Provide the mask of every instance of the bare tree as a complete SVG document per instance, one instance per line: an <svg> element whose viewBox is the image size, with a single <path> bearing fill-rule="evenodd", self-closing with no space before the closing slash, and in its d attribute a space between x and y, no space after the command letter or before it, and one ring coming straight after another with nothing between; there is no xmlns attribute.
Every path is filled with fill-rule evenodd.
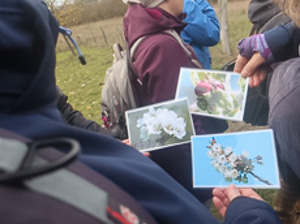
<svg viewBox="0 0 300 224"><path fill-rule="evenodd" d="M74 1L70 0L45 0L46 3L48 7L56 18L61 24L62 21L63 13L66 6L71 4Z"/></svg>
<svg viewBox="0 0 300 224"><path fill-rule="evenodd" d="M47 4L49 9L53 12L58 8L63 8L66 3L67 0L45 0L46 4Z"/></svg>
<svg viewBox="0 0 300 224"><path fill-rule="evenodd" d="M231 55L231 52L229 38L228 30L227 11L227 0L218 0L219 15L220 27L221 28L220 35L222 46L222 51L228 55Z"/></svg>

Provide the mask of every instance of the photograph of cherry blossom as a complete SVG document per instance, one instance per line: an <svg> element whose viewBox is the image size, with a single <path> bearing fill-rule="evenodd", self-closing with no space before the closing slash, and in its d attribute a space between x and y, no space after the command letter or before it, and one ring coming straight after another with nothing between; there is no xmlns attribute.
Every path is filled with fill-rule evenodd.
<svg viewBox="0 0 300 224"><path fill-rule="evenodd" d="M249 131L234 133L216 134L212 135L192 136L191 142L192 146L193 185L196 188L202 188L225 187L231 184L235 184L238 187L247 187L263 189L275 189L280 188L279 173L273 131L270 129L265 129L263 130Z"/></svg>
<svg viewBox="0 0 300 224"><path fill-rule="evenodd" d="M208 70L188 68L181 68L176 93L176 99L183 97L187 97L189 102L189 109L192 114L196 114L229 120L241 121L243 120L244 112L248 89L248 79L242 78L240 74L231 72L212 70Z"/></svg>
<svg viewBox="0 0 300 224"><path fill-rule="evenodd" d="M187 98L181 98L183 99L167 101L157 104L153 104L149 106L127 111L125 112L129 139L132 145L132 146L140 151L148 151L160 149L174 145L182 144L190 142L191 135L194 135L194 130L190 112L188 108L188 102Z"/></svg>

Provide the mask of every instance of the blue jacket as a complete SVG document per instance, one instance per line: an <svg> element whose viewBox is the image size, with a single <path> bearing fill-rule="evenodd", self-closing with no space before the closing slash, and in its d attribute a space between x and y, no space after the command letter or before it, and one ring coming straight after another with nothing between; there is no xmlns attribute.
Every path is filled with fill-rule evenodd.
<svg viewBox="0 0 300 224"><path fill-rule="evenodd" d="M55 45L58 33L58 24L51 14L46 5L36 0L0 0L0 7L0 101L0 127L35 140L62 137L67 137L75 139L81 144L82 152L79 159L83 162L115 183L132 196L160 223L192 223L217 224L218 222L202 204L155 163L134 149L113 138L89 131L73 127L64 123L62 116L56 105L56 89L54 72L55 64ZM238 198L231 204L232 208L228 208L228 217L233 217L229 223L253 223L255 219L263 221L255 223L279 223L275 213L266 203L246 198Z"/></svg>
<svg viewBox="0 0 300 224"><path fill-rule="evenodd" d="M188 24L182 32L181 31L181 36L185 42L191 45L195 51L200 61L205 69L211 69L211 60L210 56L209 47L216 45L219 41L219 33L220 31L219 26L219 22L216 15L214 10L210 4L205 0L184 0L184 12L186 13L186 17L183 21Z"/></svg>

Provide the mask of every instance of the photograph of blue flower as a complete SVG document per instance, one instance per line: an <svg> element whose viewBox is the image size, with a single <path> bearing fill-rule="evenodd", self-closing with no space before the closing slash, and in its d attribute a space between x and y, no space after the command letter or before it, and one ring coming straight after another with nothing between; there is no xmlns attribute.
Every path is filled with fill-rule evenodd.
<svg viewBox="0 0 300 224"><path fill-rule="evenodd" d="M265 189L275 189L280 188L279 173L273 133L272 129L266 129L264 130L249 131L234 133L219 134L198 136L192 136L192 153L193 175L193 187L199 188L225 187L231 184L235 184L238 187L247 187Z"/></svg>
<svg viewBox="0 0 300 224"><path fill-rule="evenodd" d="M187 97L189 102L189 109L191 113L218 118L230 120L241 121L243 120L244 112L248 89L248 79L242 78L240 74L232 72L187 68L181 68L175 98L178 99L182 97Z"/></svg>
<svg viewBox="0 0 300 224"><path fill-rule="evenodd" d="M148 151L160 149L174 145L182 144L190 142L191 135L194 135L194 130L190 112L188 108L188 102L187 98L182 98L184 99L167 101L157 104L152 104L152 105L132 110L125 111L129 140L133 147L141 151Z"/></svg>

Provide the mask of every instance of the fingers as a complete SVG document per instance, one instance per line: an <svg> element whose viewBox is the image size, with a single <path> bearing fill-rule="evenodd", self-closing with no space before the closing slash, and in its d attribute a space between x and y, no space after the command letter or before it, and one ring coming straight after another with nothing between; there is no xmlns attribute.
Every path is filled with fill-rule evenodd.
<svg viewBox="0 0 300 224"><path fill-rule="evenodd" d="M259 77L260 83L264 81L267 75L267 73L266 69L260 69Z"/></svg>
<svg viewBox="0 0 300 224"><path fill-rule="evenodd" d="M239 55L238 55L235 65L234 70L232 71L239 73L241 73L246 64L248 63L249 59L246 58L246 57Z"/></svg>
<svg viewBox="0 0 300 224"><path fill-rule="evenodd" d="M217 188L213 189L213 202L215 206L220 214L220 215L224 217L226 213L228 207L231 202L235 197L240 196L238 189L233 185L231 185L225 189L219 189Z"/></svg>
<svg viewBox="0 0 300 224"><path fill-rule="evenodd" d="M249 188L243 188L245 189L240 189L240 191L241 195L247 197L263 201L265 201L260 197L261 196L257 194L253 189Z"/></svg>
<svg viewBox="0 0 300 224"><path fill-rule="evenodd" d="M226 199L227 197L225 193L224 194L225 189L218 188L214 188L212 192L213 196L220 198L222 200Z"/></svg>
<svg viewBox="0 0 300 224"><path fill-rule="evenodd" d="M264 63L265 63L265 59L259 54L261 53L256 52L254 54L250 60L243 56L239 55L238 56L235 65L234 72L240 73L244 78L253 76L253 79L249 80L249 86L252 87L258 86L265 78L266 73L262 74L264 73L258 68Z"/></svg>
<svg viewBox="0 0 300 224"><path fill-rule="evenodd" d="M248 62L243 68L240 73L241 73L242 77L248 77L253 75L253 73L255 73L259 67L261 65L267 61L259 54L261 53L256 52Z"/></svg>
<svg viewBox="0 0 300 224"><path fill-rule="evenodd" d="M261 82L258 74L256 74L252 76L253 80L253 87L255 87L259 86L259 85Z"/></svg>
<svg viewBox="0 0 300 224"><path fill-rule="evenodd" d="M241 196L240 192L236 187L235 185L231 184L232 185L228 186L224 192L228 198L229 202L230 202L236 198L236 197Z"/></svg>
<svg viewBox="0 0 300 224"><path fill-rule="evenodd" d="M129 139L126 139L122 140L123 143L128 145L131 146L132 146L132 144ZM150 153L148 152L142 152L143 155L147 157L150 157Z"/></svg>
<svg viewBox="0 0 300 224"><path fill-rule="evenodd" d="M128 145L131 146L132 146L132 145L129 139L126 139L122 140L123 143Z"/></svg>
<svg viewBox="0 0 300 224"><path fill-rule="evenodd" d="M234 185L232 184L225 189L221 189L215 188L212 193L213 193L213 198L212 200L216 208L220 214L220 215L224 217L226 213L227 209L232 201L237 197L242 196L252 198L258 200L263 200L253 189L249 188L243 188L239 189Z"/></svg>
<svg viewBox="0 0 300 224"><path fill-rule="evenodd" d="M229 206L230 202L230 201L226 194L225 195L225 190L227 189L223 189L220 193L222 193L215 196L218 197L221 201L222 199L223 204L227 207Z"/></svg>
<svg viewBox="0 0 300 224"><path fill-rule="evenodd" d="M226 213L227 209L227 206L225 206L222 200L219 199L221 198L215 197L214 196L212 200L216 208L221 216L224 217Z"/></svg>
<svg viewBox="0 0 300 224"><path fill-rule="evenodd" d="M121 141L126 144L130 144L130 143L129 139L125 139Z"/></svg>
<svg viewBox="0 0 300 224"><path fill-rule="evenodd" d="M214 204L220 215L224 217L226 213L228 205L229 205L229 201L227 197L224 192L226 190L224 189L220 189L216 188L212 190L213 195L213 199L212 200Z"/></svg>
<svg viewBox="0 0 300 224"><path fill-rule="evenodd" d="M150 157L150 153L148 152L142 152L143 155L147 157Z"/></svg>
<svg viewBox="0 0 300 224"><path fill-rule="evenodd" d="M252 87L256 87L260 85L261 81L262 83L266 77L266 70L264 69L259 68L256 72L255 71L251 77L249 77L249 85L252 89Z"/></svg>

